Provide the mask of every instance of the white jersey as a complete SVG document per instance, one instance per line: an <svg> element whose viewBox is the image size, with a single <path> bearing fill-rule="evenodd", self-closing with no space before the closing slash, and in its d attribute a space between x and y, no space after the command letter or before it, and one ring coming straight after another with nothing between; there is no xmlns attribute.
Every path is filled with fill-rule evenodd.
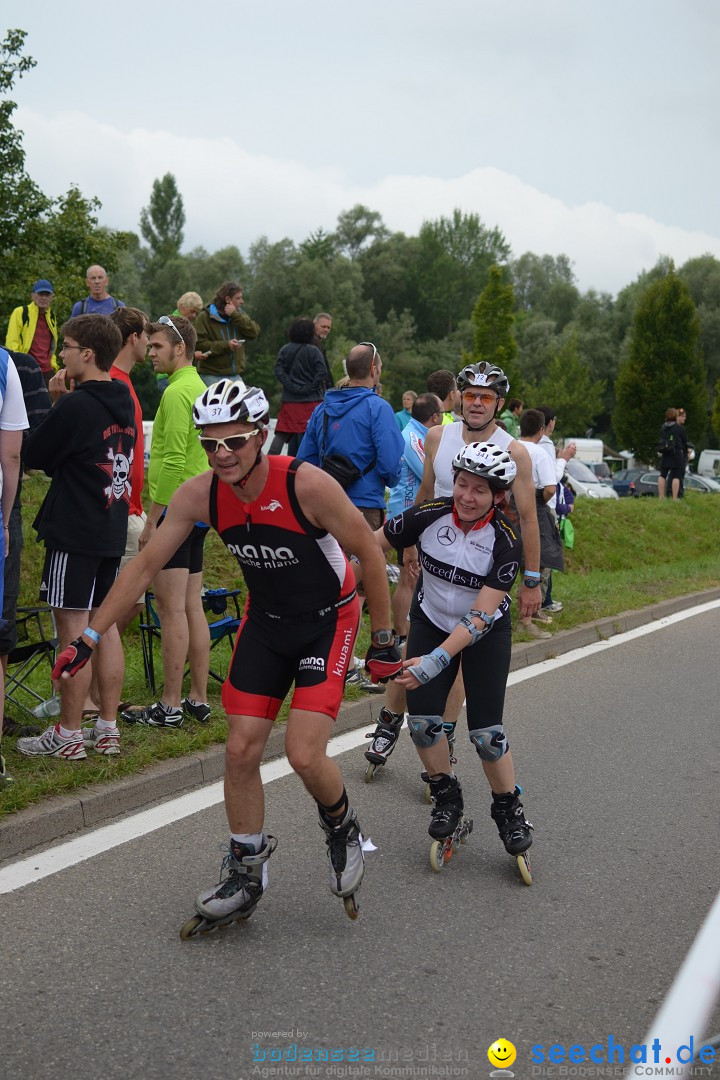
<svg viewBox="0 0 720 1080"><path fill-rule="evenodd" d="M519 440L528 452L531 460L533 481L535 488L541 490L548 486L555 488L556 483L554 462L540 445L520 439Z"/></svg>
<svg viewBox="0 0 720 1080"><path fill-rule="evenodd" d="M22 388L17 370L13 361L5 349L0 349L0 430L24 430L28 429L28 423ZM0 496L2 492L2 471L0 467Z"/></svg>
<svg viewBox="0 0 720 1080"><path fill-rule="evenodd" d="M453 491L453 476L452 463L456 455L465 444L463 437L464 422L460 421L442 426L440 442L433 463L435 478L434 493L435 497L452 497ZM506 451L515 440L511 435L502 428L496 427L492 434L488 435L478 432L476 441L488 442Z"/></svg>

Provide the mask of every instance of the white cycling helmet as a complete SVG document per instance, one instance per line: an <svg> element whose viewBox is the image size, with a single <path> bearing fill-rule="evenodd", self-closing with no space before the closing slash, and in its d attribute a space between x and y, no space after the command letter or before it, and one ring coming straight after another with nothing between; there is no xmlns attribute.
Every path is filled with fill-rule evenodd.
<svg viewBox="0 0 720 1080"><path fill-rule="evenodd" d="M262 388L248 387L243 382L221 379L209 386L195 402L193 408L193 420L196 427L202 427L207 425L246 421L245 422L262 424L269 412L269 404Z"/></svg>
<svg viewBox="0 0 720 1080"><path fill-rule="evenodd" d="M493 390L501 397L505 397L509 391L509 381L502 369L485 361L479 363L466 365L457 376L457 388L461 391L471 386L480 387L487 387Z"/></svg>
<svg viewBox="0 0 720 1080"><path fill-rule="evenodd" d="M453 460L452 466L454 471L466 471L476 476L485 477L493 488L504 490L510 488L516 476L517 468L510 454L496 445L483 442L476 442L466 445L459 451Z"/></svg>

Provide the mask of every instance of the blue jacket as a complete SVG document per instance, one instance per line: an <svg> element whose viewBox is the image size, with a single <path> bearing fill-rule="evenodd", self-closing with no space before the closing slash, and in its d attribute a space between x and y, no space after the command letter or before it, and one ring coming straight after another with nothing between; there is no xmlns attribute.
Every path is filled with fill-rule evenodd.
<svg viewBox="0 0 720 1080"><path fill-rule="evenodd" d="M387 508L388 518L395 517L414 505L416 496L421 484L424 468L425 454L424 445L428 430L425 425L411 417L402 433L404 446L399 483L391 490Z"/></svg>
<svg viewBox="0 0 720 1080"><path fill-rule="evenodd" d="M356 506L367 508L385 508L385 486L392 487L398 482L404 445L391 405L367 387L346 387L339 390L330 390L311 415L297 455L298 459L320 466L322 454L340 454L349 458L361 472L375 460L375 467L347 489L347 495ZM326 412L328 416L327 433L323 450L323 421Z"/></svg>

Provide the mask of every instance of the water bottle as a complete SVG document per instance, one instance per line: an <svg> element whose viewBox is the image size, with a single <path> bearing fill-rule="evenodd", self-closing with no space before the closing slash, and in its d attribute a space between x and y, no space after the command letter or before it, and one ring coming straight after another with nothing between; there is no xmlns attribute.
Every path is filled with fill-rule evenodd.
<svg viewBox="0 0 720 1080"><path fill-rule="evenodd" d="M40 719L55 717L59 715L61 711L61 706L60 697L53 696L39 704L32 710L34 716Z"/></svg>

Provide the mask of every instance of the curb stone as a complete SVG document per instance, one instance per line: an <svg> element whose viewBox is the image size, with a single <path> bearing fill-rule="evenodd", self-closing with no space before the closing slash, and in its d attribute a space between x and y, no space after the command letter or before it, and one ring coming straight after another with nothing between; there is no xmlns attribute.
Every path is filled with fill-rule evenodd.
<svg viewBox="0 0 720 1080"><path fill-rule="evenodd" d="M223 774L225 745L221 744L199 753L158 763L131 777L124 777L108 784L88 786L68 796L58 796L14 814L0 825L0 861L10 859L40 845L45 845L74 833L108 823L114 818L149 807L154 803L221 779ZM627 611L564 631L558 631L548 640L513 644L510 671L516 671L667 617L677 612L720 598L720 587L663 601L643 609ZM333 733L340 734L367 724L370 730L383 702L375 697L342 704ZM264 763L284 754L284 726L279 726L270 734L263 758Z"/></svg>

